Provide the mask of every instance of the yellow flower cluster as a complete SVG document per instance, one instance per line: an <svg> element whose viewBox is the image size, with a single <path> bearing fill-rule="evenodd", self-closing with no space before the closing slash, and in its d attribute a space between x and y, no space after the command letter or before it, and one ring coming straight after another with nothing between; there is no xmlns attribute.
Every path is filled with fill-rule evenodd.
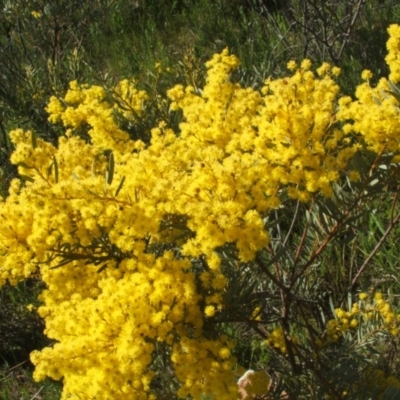
<svg viewBox="0 0 400 400"><path fill-rule="evenodd" d="M230 399L237 399L238 389L236 383L232 377L232 372L236 362L231 353L235 343L225 335L222 335L219 341L204 339L206 338L192 339L187 337L174 344L172 351L171 359L174 363L176 376L183 384L177 393L180 398L189 398L200 399L205 393L212 394L219 394L215 398Z"/></svg>
<svg viewBox="0 0 400 400"><path fill-rule="evenodd" d="M77 265L69 269L63 268L43 271L43 279L50 285L40 298L45 304L40 310L40 315L46 319L46 333L48 337L57 339L58 343L52 347L32 354L31 359L36 364L35 379L40 380L47 376L57 379L64 378L63 398L147 398L150 393L150 384L155 372L151 370L152 355L157 342L163 342L172 346L179 336L180 342L171 359L179 378L194 362L202 378L212 363L216 380L227 381L234 362L229 352L225 353L222 341L208 341L200 356L196 352L201 350L202 340L186 338L185 324L192 326L194 334L201 332L202 314L197 304L198 298L192 276L187 276L188 260L172 260L172 254L167 252L161 257L139 256L140 261L124 260L116 271L113 267L105 269L103 277L95 272L97 268L91 266ZM55 290L60 290L63 281L69 288L56 296ZM97 275L99 279L95 282L92 277ZM200 377L193 372L195 381ZM231 341L224 346L233 347ZM189 345L185 346L188 341L194 350ZM79 280L85 280L82 285ZM210 356L211 348L214 353Z"/></svg>
<svg viewBox="0 0 400 400"><path fill-rule="evenodd" d="M279 328L274 329L269 335L268 339L266 339L265 343L270 346L275 348L284 354L287 354L288 352L286 344L285 335L283 330L282 327L277 327ZM287 339L292 343L297 344L298 342L297 338L293 336L291 336Z"/></svg>
<svg viewBox="0 0 400 400"><path fill-rule="evenodd" d="M335 309L335 314L336 318L328 321L326 325L326 342L329 343L338 341L344 331L345 332L358 327L359 321L357 317L360 311L358 303L354 303L350 311L346 311L340 308ZM324 343L319 341L318 341L318 343Z"/></svg>
<svg viewBox="0 0 400 400"><path fill-rule="evenodd" d="M398 162L399 158L398 154L400 149L399 135L400 117L399 103L397 98L391 94L392 90L391 85L400 81L400 26L396 25L391 25L388 30L390 35L390 38L387 45L389 52L386 58L391 71L389 77L392 82L391 84L386 78L381 78L376 87L371 87L368 81L358 86L356 93L357 101L352 101L351 97L344 97L339 100L339 110L337 114L337 118L345 123L342 131L347 134L352 133L359 137L360 143L364 143L366 147L378 154L385 152L394 154L393 162ZM373 75L368 71L364 71L362 75L364 79L368 79Z"/></svg>
<svg viewBox="0 0 400 400"><path fill-rule="evenodd" d="M391 306L388 302L384 300L382 294L378 291L374 296L375 307L371 307L368 315L371 319L374 315L370 313L375 311L378 315L382 322L382 328L388 331L391 335L396 336L399 334L400 322L400 314L396 315L393 311Z"/></svg>
<svg viewBox="0 0 400 400"><path fill-rule="evenodd" d="M31 15L36 19L40 18L42 15L42 13L38 11L31 11Z"/></svg>
<svg viewBox="0 0 400 400"><path fill-rule="evenodd" d="M82 85L72 81L64 99L51 98L47 109L50 121L63 124L68 130L56 147L35 137L34 133L17 130L10 135L16 149L11 160L18 165L21 179L12 181L9 195L0 205L2 228L0 235L0 284L22 280L38 270L47 287L41 297L40 315L46 319L46 334L57 342L54 346L32 354L37 380L47 376L64 381L63 399L150 399L155 398L152 381L156 373L153 357L160 342L169 348L170 362L180 385L179 396L197 398L204 394L220 399L237 399L234 368L233 342L223 335L207 336L203 324L224 307L223 294L228 281L222 270L218 250L226 244L235 245L241 262L251 261L269 241L264 224L266 214L280 205L280 197L284 191L292 198L306 201L318 194L331 197L333 183L345 174L357 175L348 169L348 162L362 146L362 139L375 151L399 152L397 99L381 93L389 84L383 80L374 90L364 83L357 91L358 101L340 99L338 113L336 99L339 89L333 78L340 72L325 63L313 74L309 60L290 65L293 71L287 78L266 81L261 90L246 88L230 81L229 77L240 62L225 50L209 60L206 84L202 90L178 85L168 92L172 110L182 109L183 119L178 133L162 121L152 130L150 145L133 139L118 125L116 115L135 122L141 115L148 94L138 89L135 81L122 81L108 94L102 87ZM270 344L285 353L282 330L271 332ZM352 310L347 318L350 328L358 311ZM194 268L195 261L203 266Z"/></svg>
<svg viewBox="0 0 400 400"><path fill-rule="evenodd" d="M387 44L388 55L386 57L386 61L389 66L390 70L389 79L394 83L400 82L400 25L391 25L388 30L390 37Z"/></svg>
<svg viewBox="0 0 400 400"><path fill-rule="evenodd" d="M65 127L75 130L83 126L87 125L91 128L88 133L94 146L99 150L107 151L114 151L118 154L123 153L129 154L134 148L134 144L130 139L128 133L120 129L115 121L114 112L120 112L127 120L136 120L142 114L143 108L143 104L147 97L145 92L136 88L136 81L122 80L113 90L113 101L107 101L107 92L100 86L79 85L77 81L70 82L70 87L63 101L54 96L52 96L46 109L50 115L49 120L54 123L58 122L62 122Z"/></svg>
<svg viewBox="0 0 400 400"><path fill-rule="evenodd" d="M114 108L118 111L128 120L136 120L142 113L144 103L147 98L146 93L137 89L137 85L136 81L124 79L117 84L114 90L113 96L116 102Z"/></svg>
<svg viewBox="0 0 400 400"><path fill-rule="evenodd" d="M388 331L391 335L396 336L398 335L400 326L400 315L395 315L389 303L383 299L382 293L379 292L375 293L373 301L369 302L366 301L368 297L364 292L359 295L360 301L353 304L351 310L347 311L341 308L335 309L335 319L328 320L326 327L326 343L337 342L344 332L355 330L359 325L371 320L378 324L380 329Z"/></svg>

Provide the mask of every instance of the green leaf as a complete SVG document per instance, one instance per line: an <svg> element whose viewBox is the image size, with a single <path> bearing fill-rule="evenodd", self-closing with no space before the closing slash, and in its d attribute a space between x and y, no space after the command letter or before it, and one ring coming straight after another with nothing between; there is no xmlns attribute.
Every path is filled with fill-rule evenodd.
<svg viewBox="0 0 400 400"><path fill-rule="evenodd" d="M25 181L34 182L34 179L32 177L24 175L19 175L20 178Z"/></svg>
<svg viewBox="0 0 400 400"><path fill-rule="evenodd" d="M392 95L399 103L400 101L400 94L398 93L396 93L392 91L388 91L388 93Z"/></svg>
<svg viewBox="0 0 400 400"><path fill-rule="evenodd" d="M400 94L400 87L390 80L388 82L390 89L394 92L398 94Z"/></svg>
<svg viewBox="0 0 400 400"><path fill-rule="evenodd" d="M385 93L388 93L395 97L398 102L400 102L400 88L395 84L389 80L389 82L388 83L391 90L390 90Z"/></svg>
<svg viewBox="0 0 400 400"><path fill-rule="evenodd" d="M108 264L106 263L100 267L100 268L95 272L100 273L107 268Z"/></svg>
<svg viewBox="0 0 400 400"><path fill-rule="evenodd" d="M341 213L337 206L331 199L327 198L322 206L324 212L328 215L333 219L337 221L341 217Z"/></svg>
<svg viewBox="0 0 400 400"><path fill-rule="evenodd" d="M114 172L114 166L115 168L114 162L114 158L113 153L110 153L109 159L109 163L108 168L106 172L106 180L107 184L111 185L113 180Z"/></svg>
<svg viewBox="0 0 400 400"><path fill-rule="evenodd" d="M333 300L331 296L329 296L329 304L334 317L337 320L338 319L337 316L335 312L335 307L333 303Z"/></svg>
<svg viewBox="0 0 400 400"><path fill-rule="evenodd" d="M32 148L35 149L36 149L37 145L37 142L35 133L32 130L31 135L31 140Z"/></svg>
<svg viewBox="0 0 400 400"><path fill-rule="evenodd" d="M72 262L74 260L72 259L64 259L64 260L55 266L54 266L49 269L53 270L51 269L56 269L66 265Z"/></svg>
<svg viewBox="0 0 400 400"><path fill-rule="evenodd" d="M119 193L123 186L123 184L125 180L125 176L123 176L115 193L115 197L117 197Z"/></svg>
<svg viewBox="0 0 400 400"><path fill-rule="evenodd" d="M399 400L400 398L400 389L394 386L391 386L387 387L383 395L383 400Z"/></svg>
<svg viewBox="0 0 400 400"><path fill-rule="evenodd" d="M353 241L355 239L357 235L355 232L351 231L348 231L344 232L343 236L338 235L337 237L339 245L346 245Z"/></svg>
<svg viewBox="0 0 400 400"><path fill-rule="evenodd" d="M49 178L50 174L51 176L53 165L54 165L54 161L53 163L51 163L47 170L47 178Z"/></svg>
<svg viewBox="0 0 400 400"><path fill-rule="evenodd" d="M375 103L379 106L382 104L380 100L377 96L373 96L372 98Z"/></svg>
<svg viewBox="0 0 400 400"><path fill-rule="evenodd" d="M53 158L54 169L55 179L55 183L58 183L58 177L59 179L58 170L58 164L56 159L54 155Z"/></svg>
<svg viewBox="0 0 400 400"><path fill-rule="evenodd" d="M60 250L69 251L71 251L71 244L67 242L63 243L59 246Z"/></svg>
<svg viewBox="0 0 400 400"><path fill-rule="evenodd" d="M20 166L27 169L33 169L34 167L27 164L23 162L19 162L15 165Z"/></svg>

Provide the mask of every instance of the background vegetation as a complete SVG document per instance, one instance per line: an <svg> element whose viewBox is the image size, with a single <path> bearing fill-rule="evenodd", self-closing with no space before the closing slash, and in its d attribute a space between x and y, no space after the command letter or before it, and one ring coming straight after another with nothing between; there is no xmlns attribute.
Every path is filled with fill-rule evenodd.
<svg viewBox="0 0 400 400"><path fill-rule="evenodd" d="M227 46L241 60L242 66L234 79L245 85L257 87L269 76L282 76L290 59L310 58L316 66L325 60L341 67L340 85L345 93L351 93L360 81L360 72L367 67L376 77L388 75L384 59L388 24L400 22L400 6L396 0L295 0L291 1L257 0L177 0L173 1L133 0L50 1L34 0L1 1L0 6L0 158L2 172L1 193L6 195L9 182L16 172L8 162L12 149L7 132L14 127L32 128L39 135L56 143L61 130L48 122L45 107L51 95L63 97L71 79L110 87L122 78L135 77L150 94L153 101L176 83L190 84L198 88L203 83L206 60ZM348 306L349 298L358 291L372 292L379 290L389 295L392 307L399 309L400 277L397 247L398 228L394 225L383 246L374 252L375 247L390 225L398 208L396 202L391 200L397 190L385 181L368 212L361 216L323 256L316 265L312 265L299 290L305 295L311 293L326 314L332 314L330 303ZM59 399L60 385L54 382L34 383L30 380L29 351L47 344L41 319L25 307L35 303L42 282L34 278L16 287L7 286L0 291L0 397L6 399ZM275 392L279 393L281 377L290 370L290 362L263 346L256 329L249 331L246 324L238 322L229 333L239 339L237 358L247 368L269 370L276 378ZM302 242L303 225L290 226L295 213L307 214L308 209L297 209L293 202L293 215L273 215L271 236L277 237L276 250L285 241L281 233L293 228L297 234L289 245L293 249L310 246L319 238L307 237L307 243ZM384 339L374 347L379 352L372 361L387 375L399 376L398 338ZM319 392L311 390L312 380L300 382L304 375L297 376L293 371L288 386L300 387L304 398L321 398ZM150 128L164 110L160 109L147 117L132 133L147 139ZM346 348L340 348L343 362L331 371L333 379L358 361L346 356ZM332 210L320 210L319 217L310 222L320 226ZM263 274L248 273L242 279L250 286ZM367 261L368 267L359 279L353 282L355 272ZM277 293L270 292L271 316ZM292 261L288 258L279 260L281 266ZM328 220L322 228L330 230ZM166 72L160 76L160 68ZM242 295L246 296L244 285Z"/></svg>

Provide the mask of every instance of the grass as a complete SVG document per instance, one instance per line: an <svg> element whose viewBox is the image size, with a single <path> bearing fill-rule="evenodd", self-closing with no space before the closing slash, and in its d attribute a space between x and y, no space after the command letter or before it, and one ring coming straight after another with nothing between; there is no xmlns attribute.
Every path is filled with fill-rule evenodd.
<svg viewBox="0 0 400 400"><path fill-rule="evenodd" d="M29 311L27 307L29 304L38 305L37 295L43 289L43 285L38 279L32 279L21 283L14 287L9 285L4 286L0 291L0 398L6 400L42 399L47 400L60 399L61 383L48 380L38 383L34 382L32 378L33 366L29 359L29 354L32 350L42 348L50 343L43 333L44 327L42 319L33 311Z"/></svg>
<svg viewBox="0 0 400 400"><path fill-rule="evenodd" d="M34 382L32 378L32 368L27 368L28 360L12 367L8 365L3 365L0 369L0 398L4 400L29 400L33 399L42 400L59 400L61 393L61 383L48 380L38 383Z"/></svg>

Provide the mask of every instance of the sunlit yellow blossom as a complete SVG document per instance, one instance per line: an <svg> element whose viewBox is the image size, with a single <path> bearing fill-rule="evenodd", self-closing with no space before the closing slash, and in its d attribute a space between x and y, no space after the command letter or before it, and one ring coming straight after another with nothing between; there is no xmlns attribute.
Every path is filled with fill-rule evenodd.
<svg viewBox="0 0 400 400"><path fill-rule="evenodd" d="M350 322L350 326L353 328L357 327L359 323L358 322L356 319L352 319Z"/></svg>
<svg viewBox="0 0 400 400"><path fill-rule="evenodd" d="M335 66L335 67L332 68L332 74L337 77L338 76L341 74L341 70L340 68Z"/></svg>
<svg viewBox="0 0 400 400"><path fill-rule="evenodd" d="M32 11L31 14L33 17L37 19L41 17L42 15L42 13L37 11Z"/></svg>
<svg viewBox="0 0 400 400"><path fill-rule="evenodd" d="M368 80L372 78L373 77L373 73L369 70L363 70L361 76L363 80Z"/></svg>
<svg viewBox="0 0 400 400"><path fill-rule="evenodd" d="M293 60L292 60L288 62L287 65L288 70L294 71L297 67L297 63Z"/></svg>
<svg viewBox="0 0 400 400"><path fill-rule="evenodd" d="M305 70L309 70L310 69L312 65L311 60L307 59L306 59L301 62L301 69Z"/></svg>
<svg viewBox="0 0 400 400"><path fill-rule="evenodd" d="M212 317L214 316L216 311L214 306L210 305L208 307L207 305L204 312L207 317Z"/></svg>
<svg viewBox="0 0 400 400"><path fill-rule="evenodd" d="M385 59L388 64L390 69L390 73L389 78L392 82L396 83L400 81L400 26L393 24L388 29L390 37L387 43L388 54Z"/></svg>
<svg viewBox="0 0 400 400"><path fill-rule="evenodd" d="M384 299L383 298L383 296L381 292L376 292L374 296L374 298L376 301Z"/></svg>

